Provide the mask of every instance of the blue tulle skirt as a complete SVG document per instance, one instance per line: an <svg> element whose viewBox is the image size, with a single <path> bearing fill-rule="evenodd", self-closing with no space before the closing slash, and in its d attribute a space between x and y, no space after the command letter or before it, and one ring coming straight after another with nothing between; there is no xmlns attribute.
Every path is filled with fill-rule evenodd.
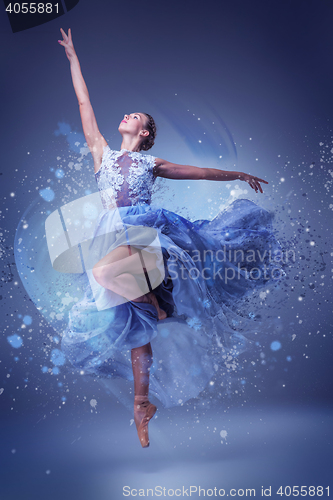
<svg viewBox="0 0 333 500"><path fill-rule="evenodd" d="M87 267L80 280L85 294L70 310L68 325L63 334L61 344L62 351L75 369L98 378L108 388L120 398L133 384L130 349L152 342L153 362L150 373L150 392L167 407L178 405L198 395L221 367L232 369L235 358L249 347L261 335L256 322L237 313L235 306L238 300L250 295L261 287L275 285L285 274L280 265L278 256L282 249L274 234L272 223L274 215L247 199L237 199L211 221L203 220L192 222L172 212L156 206L144 205L121 207L114 211L103 210L98 217L93 238L86 253ZM138 249L156 253L156 278L151 274L151 284L160 306L169 316L164 320L158 321L156 308L149 304L130 301L97 284L92 270L94 263L119 246L128 244ZM142 239L144 228L149 228L155 236L148 246Z"/></svg>

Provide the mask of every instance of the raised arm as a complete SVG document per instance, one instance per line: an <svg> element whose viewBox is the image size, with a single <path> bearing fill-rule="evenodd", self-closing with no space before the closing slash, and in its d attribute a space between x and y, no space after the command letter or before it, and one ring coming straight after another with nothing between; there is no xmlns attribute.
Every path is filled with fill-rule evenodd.
<svg viewBox="0 0 333 500"><path fill-rule="evenodd" d="M68 35L61 29L63 40L58 42L65 48L66 54L70 62L70 68L74 89L78 100L82 124L85 137L88 146L92 154L94 161L94 166L95 172L99 169L102 159L103 151L103 147L107 145L106 141L99 131L93 109L91 105L88 90L82 75L79 61L74 48L70 28L68 31Z"/></svg>
<svg viewBox="0 0 333 500"><path fill-rule="evenodd" d="M202 168L186 165L175 164L162 159L156 158L155 162L154 173L155 177L162 177L170 179L204 180L225 181L240 180L248 182L251 187L257 192L259 189L262 194L263 192L259 181L268 184L268 182L259 178L242 172L232 171L227 171L216 169L206 168Z"/></svg>

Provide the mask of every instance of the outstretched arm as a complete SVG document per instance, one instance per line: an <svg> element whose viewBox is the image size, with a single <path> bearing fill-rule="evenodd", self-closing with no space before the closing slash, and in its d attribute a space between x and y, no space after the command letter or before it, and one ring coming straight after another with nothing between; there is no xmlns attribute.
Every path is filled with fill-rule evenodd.
<svg viewBox="0 0 333 500"><path fill-rule="evenodd" d="M268 182L259 178L242 172L221 170L208 168L202 168L186 165L175 164L158 158L155 161L154 173L155 177L162 177L170 179L197 180L208 180L225 181L240 180L248 182L251 187L257 192L259 189L262 194L263 192L260 183L261 182L268 184Z"/></svg>
<svg viewBox="0 0 333 500"><path fill-rule="evenodd" d="M93 109L91 105L88 90L82 75L79 61L74 48L71 35L71 29L68 30L68 35L61 29L63 40L58 42L65 48L66 54L70 62L70 67L73 84L79 105L82 124L85 137L88 146L92 154L94 160L95 172L98 170L102 159L103 151L103 147L107 145L106 141L99 131Z"/></svg>

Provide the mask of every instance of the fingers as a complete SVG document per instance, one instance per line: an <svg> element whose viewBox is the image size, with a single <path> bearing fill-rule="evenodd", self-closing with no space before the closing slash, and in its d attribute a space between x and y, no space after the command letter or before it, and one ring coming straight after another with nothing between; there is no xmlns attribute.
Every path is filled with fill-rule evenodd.
<svg viewBox="0 0 333 500"><path fill-rule="evenodd" d="M258 192L258 188L262 194L263 192L263 191L259 182L258 182L256 177L255 177L248 181L248 182L252 189L253 188L256 192Z"/></svg>
<svg viewBox="0 0 333 500"><path fill-rule="evenodd" d="M60 29L61 33L63 37L63 40L67 43L72 41L71 36L71 31L69 27L68 31L68 37L65 32L61 27Z"/></svg>
<svg viewBox="0 0 333 500"><path fill-rule="evenodd" d="M255 176L249 178L247 181L251 187L252 188L257 192L258 192L258 190L262 193L263 193L262 186L261 188L260 182L262 182L266 184L268 184L268 182L263 179L262 179Z"/></svg>
<svg viewBox="0 0 333 500"><path fill-rule="evenodd" d="M267 184L269 183L263 179L257 178L259 177L254 177L255 180L266 183Z"/></svg>
<svg viewBox="0 0 333 500"><path fill-rule="evenodd" d="M254 184L256 192L258 191L258 188L262 194L263 192L261 186L257 179L259 178L254 178Z"/></svg>
<svg viewBox="0 0 333 500"><path fill-rule="evenodd" d="M63 40L66 41L67 37L66 33L65 32L61 27L60 30L63 37Z"/></svg>
<svg viewBox="0 0 333 500"><path fill-rule="evenodd" d="M253 189L257 192L259 191L262 193L263 193L262 186L261 188L260 182L264 182L263 183L267 184L269 183L265 180L255 176L251 176L250 174L243 174L243 179L241 180L245 180L250 186Z"/></svg>

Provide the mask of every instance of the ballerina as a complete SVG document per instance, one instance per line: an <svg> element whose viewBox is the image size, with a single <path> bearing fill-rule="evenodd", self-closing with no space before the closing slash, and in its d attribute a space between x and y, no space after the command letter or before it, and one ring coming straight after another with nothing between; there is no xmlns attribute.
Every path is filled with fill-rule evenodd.
<svg viewBox="0 0 333 500"><path fill-rule="evenodd" d="M86 85L82 75L78 58L74 48L70 28L67 35L61 28L62 40L58 41L64 48L69 61L74 89L78 100L84 135L93 158L95 175L107 213L103 215L105 221L116 207L125 222L128 218L129 226L138 224L141 228L145 224L159 228L159 235L164 240L163 249L167 246L170 230L158 225L156 212L150 207L151 189L156 178L222 181L242 180L257 192L264 193L260 183L269 184L266 180L243 172L229 171L176 164L162 159L144 155L139 152L149 150L154 144L156 128L153 118L149 114L140 112L125 114L119 125L118 129L122 137L120 151L112 151L99 130ZM156 412L156 406L149 401L149 375L153 360L153 355L149 335L153 339L154 322L164 320L172 315L172 306L176 304L180 311L184 300L179 300L169 284L175 285L176 279L169 278L159 286L152 287L149 277L161 266L156 252L145 252L143 260L140 245L120 239L117 245L104 255L100 255L92 270L93 280L108 293L123 297L127 303L114 309L129 312L130 316L126 316L124 322L133 317L133 311L140 313L140 323L136 322L140 338L124 344L124 349L131 347L131 359L134 382L134 418L141 447L149 447L148 423ZM64 337L62 346L64 350L74 329L74 315L83 315L84 305L78 313L77 304L68 331ZM178 216L177 221L188 227L183 233L194 231L192 224ZM139 286L136 277L143 273L146 279ZM147 224L142 217L148 214L155 217ZM111 186L114 194L108 197L105 190ZM136 335L135 323L127 337ZM186 237L182 235L176 245L181 245L180 241ZM142 326L145 320L149 326ZM199 293L196 288L193 293ZM171 252L170 244L168 257Z"/></svg>

